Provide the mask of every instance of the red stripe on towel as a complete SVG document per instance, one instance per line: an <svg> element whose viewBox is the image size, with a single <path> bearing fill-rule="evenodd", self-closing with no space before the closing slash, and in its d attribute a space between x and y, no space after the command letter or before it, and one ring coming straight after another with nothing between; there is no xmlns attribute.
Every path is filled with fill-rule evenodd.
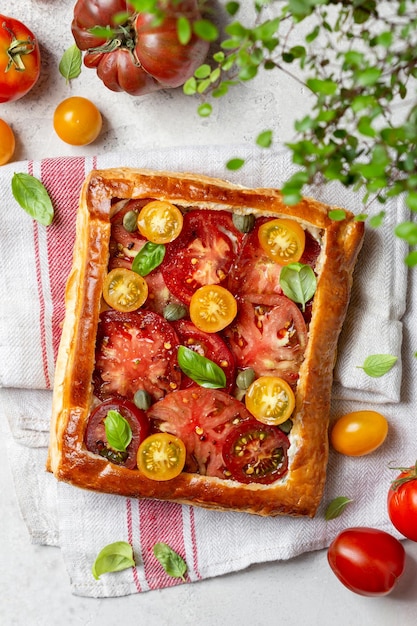
<svg viewBox="0 0 417 626"><path fill-rule="evenodd" d="M127 523L128 537L128 541L134 550L133 541L133 534L132 511L132 504L130 499L126 497L126 505ZM136 567L132 568L133 575L133 579L138 593L142 591Z"/></svg>
<svg viewBox="0 0 417 626"><path fill-rule="evenodd" d="M138 501L139 511L140 539L145 575L150 589L164 588L177 585L182 579L170 577L165 571L154 555L153 548L156 543L163 542L167 544L185 559L185 549L183 531L182 505L176 503L143 500Z"/></svg>
<svg viewBox="0 0 417 626"><path fill-rule="evenodd" d="M199 580L203 579L199 571L198 566L198 549L196 537L195 518L194 508L190 507L189 511L190 519L191 540L192 544L193 562L193 568L196 575Z"/></svg>
<svg viewBox="0 0 417 626"><path fill-rule="evenodd" d="M54 219L47 231L47 243L50 286L53 309L52 324L52 344L54 360L56 360L65 312L65 286L72 264L73 250L75 238L75 223L81 187L85 177L85 157L72 157L74 158L50 159L44 159L41 163L41 178L52 200L55 211Z"/></svg>

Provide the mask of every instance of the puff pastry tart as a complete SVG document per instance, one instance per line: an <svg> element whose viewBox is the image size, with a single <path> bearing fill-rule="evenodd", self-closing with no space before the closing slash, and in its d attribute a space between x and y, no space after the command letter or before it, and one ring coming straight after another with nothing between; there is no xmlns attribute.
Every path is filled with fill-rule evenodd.
<svg viewBox="0 0 417 626"><path fill-rule="evenodd" d="M48 468L59 479L87 489L133 497L161 499L218 509L265 515L314 516L322 496L328 453L328 421L333 369L338 338L347 309L354 266L362 242L364 226L347 211L343 220L333 221L328 214L332 208L307 197L295 206L285 206L280 190L247 188L199 175L121 168L91 172L82 187L73 264L66 291L66 314L56 369Z"/></svg>

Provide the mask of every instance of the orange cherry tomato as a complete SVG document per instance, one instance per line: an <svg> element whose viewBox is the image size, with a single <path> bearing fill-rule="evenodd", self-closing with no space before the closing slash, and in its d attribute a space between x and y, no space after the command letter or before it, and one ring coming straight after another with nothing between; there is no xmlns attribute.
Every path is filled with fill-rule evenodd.
<svg viewBox="0 0 417 626"><path fill-rule="evenodd" d="M295 398L294 393L289 384L284 380L278 377L272 376L261 376L250 385L245 396L245 404L250 413L260 422L270 425L279 425L286 421L291 415L295 407Z"/></svg>
<svg viewBox="0 0 417 626"><path fill-rule="evenodd" d="M86 145L92 143L98 136L102 128L102 117L100 112L94 103L84 97L73 96L62 101L55 110L53 119L53 123L55 131L61 140L71 145Z"/></svg>
<svg viewBox="0 0 417 626"><path fill-rule="evenodd" d="M13 132L11 128L4 120L0 119L0 165L3 165L9 162L14 153L15 147L15 137Z"/></svg>
<svg viewBox="0 0 417 626"><path fill-rule="evenodd" d="M225 288L219 285L205 285L196 290L191 298L189 311L191 320L197 328L205 332L212 333L217 332L223 329L231 323L237 314L237 303L232 293Z"/></svg>
<svg viewBox="0 0 417 626"><path fill-rule="evenodd" d="M305 245L305 233L302 227L296 221L289 219L273 219L261 225L258 232L259 243L269 258L281 265L285 265L299 261L304 251Z"/></svg>
<svg viewBox="0 0 417 626"><path fill-rule="evenodd" d="M105 278L103 288L103 298L109 306L118 311L129 312L136 310L144 304L148 295L148 286L145 279L137 273L123 267L117 268L110 271Z"/></svg>
<svg viewBox="0 0 417 626"><path fill-rule="evenodd" d="M181 211L174 205L166 201L155 200L150 202L143 207L138 215L137 222L138 228L141 234L154 244L163 244L168 243L177 238L181 231L183 226L183 217Z"/></svg>
<svg viewBox="0 0 417 626"><path fill-rule="evenodd" d="M333 425L330 435L330 440L333 447L339 453L350 456L362 456L372 452L382 445L388 433L388 423L385 417L379 413L374 411L365 410L349 413L339 418Z"/></svg>
<svg viewBox="0 0 417 626"><path fill-rule="evenodd" d="M172 434L160 432L149 436L140 444L137 456L137 464L140 471L148 478L153 480L162 481L171 480L180 474L184 468L186 457L186 447L182 440Z"/></svg>

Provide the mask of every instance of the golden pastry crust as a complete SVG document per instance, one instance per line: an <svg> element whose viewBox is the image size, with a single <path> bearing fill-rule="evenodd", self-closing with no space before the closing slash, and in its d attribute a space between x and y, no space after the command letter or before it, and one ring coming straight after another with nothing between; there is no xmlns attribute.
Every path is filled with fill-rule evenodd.
<svg viewBox="0 0 417 626"><path fill-rule="evenodd" d="M81 195L73 263L66 290L66 314L56 368L48 468L59 479L87 489L133 497L163 499L223 510L234 510L262 515L279 515L314 516L320 502L325 481L328 452L328 421L333 369L338 338L348 305L354 265L363 239L364 225L348 212L342 221L331 220L328 214L331 207L306 197L296 206L286 206L278 189L248 189L220 180L198 175L119 168L91 172L84 184ZM84 434L93 400L92 379L95 362L95 344L101 304L102 287L109 259L110 219L114 199L163 198L182 208L225 209L233 212L288 217L321 236L321 250L316 269L318 285L314 298L307 346L296 389L296 405L290 439L289 468L284 477L269 485L254 483L248 484L183 472L176 478L163 482L146 479L138 470L125 469L89 452L84 445Z"/></svg>

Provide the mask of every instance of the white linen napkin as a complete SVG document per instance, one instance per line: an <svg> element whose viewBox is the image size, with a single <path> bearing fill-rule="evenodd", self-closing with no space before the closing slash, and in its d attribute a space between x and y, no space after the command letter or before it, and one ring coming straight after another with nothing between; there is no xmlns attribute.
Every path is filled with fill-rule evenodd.
<svg viewBox="0 0 417 626"><path fill-rule="evenodd" d="M407 273L402 261L407 247L392 234L392 227L406 216L404 205L396 199L386 206L387 217L382 228L368 231L355 273L355 284L345 329L340 342L333 397L333 416L352 409L381 407L390 421L390 434L384 446L367 458L353 459L331 453L325 498L315 519L261 518L239 513L222 513L168 503L141 501L84 491L55 481L44 469L55 358L63 315L63 290L71 262L75 216L81 184L90 169L120 166L146 167L154 169L201 172L251 186L280 187L294 170L287 152L238 146L232 147L183 147L125 154L110 154L92 158L46 159L40 163L18 162L0 169L0 192L4 207L0 243L0 384L0 412L10 425L9 456L22 512L33 541L61 546L74 593L92 596L115 596L180 584L166 575L152 556L152 544L164 540L187 558L189 582L234 571L255 563L289 558L305 551L326 547L338 529L350 525L368 525L393 531L385 512L385 496L391 475L388 465L396 457L400 465L415 463L416 420L411 418L417 407L415 347L417 340L412 314L417 308L415 276L407 285ZM56 212L54 223L46 229L31 220L17 205L10 192L10 180L14 171L32 172L44 182L53 200ZM130 541L134 547L138 567L93 580L90 567L100 549L108 543L120 540ZM361 213L364 209L354 192L333 185L310 191L317 199ZM367 355L386 352L400 357L390 373L379 379L368 378L359 367ZM341 518L326 523L322 514L328 501L342 494L354 500ZM243 170L228 173L223 164L235 155L246 159Z"/></svg>

